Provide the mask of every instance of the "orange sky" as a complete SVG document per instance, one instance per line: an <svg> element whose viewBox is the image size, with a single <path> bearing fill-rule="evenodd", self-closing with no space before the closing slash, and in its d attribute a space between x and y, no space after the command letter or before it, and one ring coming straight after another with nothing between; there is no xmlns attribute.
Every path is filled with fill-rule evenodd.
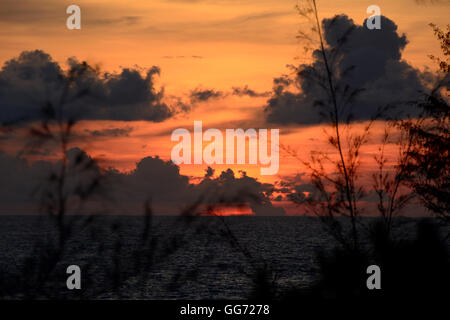
<svg viewBox="0 0 450 320"><path fill-rule="evenodd" d="M41 49L51 54L54 59L63 63L70 55L101 66L107 71L118 70L119 66L133 66L150 67L157 64L162 70L161 83L172 93L182 92L201 84L219 89L227 89L231 86L247 84L256 90L270 90L272 78L286 71L285 64L296 62L295 57L302 55L302 46L295 38L298 29L304 26L298 17L294 8L298 1L292 0L191 0L135 0L131 1L89 0L67 1L54 0L40 1L26 0L22 1L4 0L2 4L0 40L1 45L0 62L19 54L22 50ZM396 22L401 33L406 33L410 42L404 53L404 58L419 68L428 63L426 55L439 53L438 43L430 36L431 32L427 24L431 22L443 26L448 23L449 1L442 1L432 5L418 5L415 0L386 1L382 0L376 2L356 0L323 0L317 2L321 17L329 17L343 12L360 24L367 17L366 8L373 3L381 7L381 13ZM66 6L73 3L81 6L82 30L66 30Z"/></svg>
<svg viewBox="0 0 450 320"><path fill-rule="evenodd" d="M109 0L43 1L19 1L7 0L2 7L0 23L0 63L18 55L22 50L43 49L61 64L70 56L99 65L106 71L117 71L121 67L143 67L160 66L162 71L157 85L165 87L166 95L186 96L188 92L198 86L228 91L234 86L247 86L257 91L271 91L273 78L287 72L286 64L297 64L307 58L302 53L302 45L295 38L298 29L304 26L295 12L295 0L204 0L155 0L113 1ZM126 127L133 128L129 136L99 139L82 143L92 155L103 159L104 163L123 170L131 170L140 158L154 154L169 161L171 147L176 144L170 141L170 134L175 127L192 130L193 120L202 120L205 128L237 128L248 123L265 127L262 109L268 97L252 98L227 97L197 105L192 111L161 123L96 121L80 123L78 130ZM431 66L427 54L439 54L439 46L427 24L432 22L443 27L448 22L449 0L432 5L420 5L414 0L387 1L380 0L375 3L381 8L381 13L396 22L400 33L406 33L409 42L402 57L420 70L426 65ZM306 157L312 149L326 150L321 127L314 126L301 128L281 128L280 145L291 147ZM321 18L344 12L359 24L368 16L366 9L373 1L349 0L325 0L317 2ZM301 171L298 160L280 150L280 170L277 176L259 176L259 167L252 165L223 165L213 167L219 171L231 167L234 171L243 170L265 182L272 182ZM82 30L67 30L65 9L70 3L81 6ZM181 165L181 173L195 177L202 176L206 165ZM366 148L365 165L372 161L374 150L369 144ZM383 129L381 123L374 131L372 141L376 141Z"/></svg>

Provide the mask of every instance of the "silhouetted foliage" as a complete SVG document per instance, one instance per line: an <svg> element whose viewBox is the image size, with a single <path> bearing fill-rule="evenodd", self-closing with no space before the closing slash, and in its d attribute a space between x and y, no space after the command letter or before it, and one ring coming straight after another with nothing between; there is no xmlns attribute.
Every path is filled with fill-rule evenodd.
<svg viewBox="0 0 450 320"><path fill-rule="evenodd" d="M442 96L442 89L448 90L448 63L434 57L445 75L437 87L418 104L424 110L417 120L390 121L395 129L401 128L398 137L393 140L387 126L375 160L378 170L372 174L373 181L372 190L377 198L377 210L381 218L374 218L375 222L368 226L361 217L360 199L370 190L361 186L359 171L361 146L366 142L373 121L368 123L360 134L352 133L351 101L361 89L346 88L342 92L340 87L343 76L333 74L334 51L327 50L324 43L315 0L301 1L299 8L300 15L307 18L312 25L312 35L301 30L299 37L311 41L316 34L318 41L316 55L322 57L323 68L312 67L305 70L297 70L299 77L312 77L318 86L324 90L328 99L316 101L333 131L326 133L329 144L335 152L313 152L310 161L305 161L289 148L284 148L292 155L300 160L309 169L311 182L316 189L308 195L297 199L299 204L304 205L319 217L328 231L338 242L332 251L317 250L318 276L315 284L305 288L294 288L287 293L279 292L275 295L288 302L339 299L347 301L370 298L377 298L385 301L406 301L413 298L443 298L450 283L448 249L448 229L442 228L432 220L425 220L415 223L417 231L407 230L404 221L396 217L416 194L421 198L425 206L448 221L449 183L448 179L449 115L448 100ZM369 290L366 284L367 277L366 268L374 263L382 269L382 290ZM385 153L385 146L394 141L398 147L398 157L395 166L387 167L388 159ZM448 34L432 25L441 42L444 55L448 56ZM393 106L385 106L372 119L384 117L384 112ZM266 287L267 282L264 276L258 276L260 289ZM353 30L343 31L339 44L345 43L346 37Z"/></svg>
<svg viewBox="0 0 450 320"><path fill-rule="evenodd" d="M300 31L298 37L316 45L318 48L314 50L314 55L321 58L321 65L299 68L295 68L299 79L306 78L313 79L316 86L322 89L324 98L317 97L315 104L324 119L329 126L330 131L325 131L327 141L331 149L325 152L315 151L311 153L310 160L306 161L298 156L296 152L286 148L289 152L302 162L309 172L311 184L315 187L315 192L300 200L300 204L307 205L307 209L319 217L332 235L343 245L349 248L357 248L359 244L359 233L358 222L362 212L359 202L365 194L365 190L358 184L361 148L367 141L369 133L375 119L379 117L381 110L377 112L361 131L353 130L353 102L365 88L353 88L348 84L347 77L354 71L352 66L338 74L336 70L336 65L341 58L341 47L345 45L349 35L353 32L353 28L341 31L335 48L326 48L315 0L300 1L297 8L300 16L306 18L312 25L310 32ZM348 217L351 225L349 232L342 227L337 217ZM330 22L330 29L334 26L339 16L335 16Z"/></svg>
<svg viewBox="0 0 450 320"><path fill-rule="evenodd" d="M397 303L419 299L444 299L450 280L448 270L450 263L448 256L448 246L440 233L440 227L432 221L424 220L416 224L417 228L416 235L408 238L399 238L395 240L388 234L384 222L376 222L371 227L370 238L364 250L352 251L337 247L333 252L320 252L318 256L319 272L320 276L316 283L307 288L293 289L284 295L283 299L290 301L302 299L321 299L329 300L334 299L352 301L366 299L374 303L379 299L386 302L393 302ZM381 270L381 290L368 290L366 283L368 276L366 272L367 266L377 264Z"/></svg>
<svg viewBox="0 0 450 320"><path fill-rule="evenodd" d="M447 32L444 32L431 23L431 25L441 45L444 58L431 57L439 66L441 79L429 94L425 94L423 100L416 103L423 111L418 119L399 122L399 127L408 134L412 142L408 155L409 159L405 166L409 184L422 201L425 207L448 223L450 219L450 159L449 155L450 137L450 109L448 98L450 75L448 62L450 51L450 26L447 26Z"/></svg>

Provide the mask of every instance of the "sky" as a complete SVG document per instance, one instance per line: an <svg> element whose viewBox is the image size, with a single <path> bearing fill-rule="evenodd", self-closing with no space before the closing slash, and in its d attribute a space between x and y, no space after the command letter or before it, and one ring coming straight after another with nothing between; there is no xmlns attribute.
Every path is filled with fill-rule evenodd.
<svg viewBox="0 0 450 320"><path fill-rule="evenodd" d="M100 161L101 166L117 168L121 173L132 172L143 158L157 156L164 161L170 161L171 150L175 143L170 138L172 131L180 127L193 131L193 121L202 120L204 128L233 129L264 128L280 130L280 169L277 175L261 176L259 165L212 165L216 178L230 167L236 175L242 170L259 182L279 186L288 181L300 180L305 183L305 170L289 150L294 150L304 159L313 150L329 151L323 131L327 128L315 118L312 98L319 94L303 83L302 95L291 86L280 86L281 93L277 93L275 80L286 74L295 79L295 73L287 65L310 65L316 62L304 49L305 43L296 38L300 30L308 30L308 23L300 18L295 8L297 0L157 0L111 1L95 0L61 1L3 0L0 6L0 65L9 66L2 69L2 77L9 80L16 76L13 61L20 66L41 64L55 68L67 69L67 60L72 57L98 67L101 72L110 75L110 81L92 76L101 94L107 93L108 103L118 107L112 112L105 108L91 113L76 126L77 138L74 145ZM435 67L427 55L439 55L439 43L434 38L429 22L445 28L450 10L450 1L417 1L411 0L385 1L318 0L319 19L328 19L337 14L346 14L337 22L341 27L354 26L358 30L346 52L339 69L354 61L362 71L351 80L355 83L363 83L369 88L360 102L357 127L363 128L376 104L388 103L389 99L405 97L424 87ZM362 157L362 170L370 173L377 144L386 127L383 121L375 123ZM370 36L362 25L368 15L367 6L376 4L387 19L382 21L382 36ZM191 183L201 183L208 165L182 165L178 174L188 177ZM81 30L67 30L65 7L76 3L81 9ZM22 147L14 138L1 145L8 155L17 155ZM27 160L55 160L58 154L50 150L44 153L26 155ZM134 102L121 103L117 92L130 89ZM21 52L39 49L50 56L31 54L20 59ZM158 108L148 112L141 110L144 103L154 104ZM21 90L31 86L17 82L17 97L22 98ZM394 162L396 150L393 144L386 149ZM330 27L327 37L331 46L335 35ZM293 110L290 99L305 107ZM286 210L293 213L296 209L284 203ZM13 103L5 98L2 102L6 105Z"/></svg>
<svg viewBox="0 0 450 320"><path fill-rule="evenodd" d="M64 62L69 56L75 56L82 60L99 64L108 71L116 70L121 66L133 66L150 67L157 64L163 70L160 82L175 94L179 90L188 90L200 84L222 89L242 83L251 85L256 90L270 90L272 78L285 71L285 64L296 62L295 57L302 55L302 45L294 38L302 24L295 10L296 1L286 0L209 1L193 0L112 1L86 0L77 1L82 13L82 29L77 31L67 30L65 8L73 2L59 1L4 0L0 9L1 23L0 40L2 44L1 61L5 61L25 50L38 48L50 53L56 61ZM438 44L430 35L430 29L426 26L431 22L442 26L447 23L448 1L419 3L413 0L387 1L326 1L318 1L318 7L321 17L330 17L336 14L345 13L359 24L367 17L366 8L373 3L381 7L381 13L396 22L401 33L406 33L410 42L404 53L404 58L418 67L428 64L426 54L438 53Z"/></svg>

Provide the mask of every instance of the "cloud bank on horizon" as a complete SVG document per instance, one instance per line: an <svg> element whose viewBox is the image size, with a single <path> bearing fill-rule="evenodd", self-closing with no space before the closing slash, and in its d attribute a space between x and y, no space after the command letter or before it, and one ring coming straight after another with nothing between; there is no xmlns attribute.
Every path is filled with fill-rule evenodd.
<svg viewBox="0 0 450 320"><path fill-rule="evenodd" d="M145 203L149 200L157 213L171 215L179 214L184 207L191 205L197 201L203 206L203 210L208 206L223 208L249 208L254 215L261 216L277 216L286 214L283 208L273 206L271 201L275 190L274 185L262 183L242 172L238 178L230 168L214 178L214 169L208 168L204 176L198 184L190 183L188 176L180 174L178 166L169 161L165 161L157 157L147 157L142 159L136 164L136 168L130 172L120 172L112 168L102 170L84 151L74 148L67 151L68 163L68 175L64 192L72 196L67 200L73 204L70 208L77 208L78 193L87 193L93 179L100 177L100 191L89 198L84 207L86 212L105 212L109 214L141 214ZM37 213L51 186L48 179L52 174L60 169L61 162L55 163L43 160L30 163L21 155L12 156L0 151L0 174L3 178L0 181L0 214L23 213ZM108 199L113 202L104 201Z"/></svg>

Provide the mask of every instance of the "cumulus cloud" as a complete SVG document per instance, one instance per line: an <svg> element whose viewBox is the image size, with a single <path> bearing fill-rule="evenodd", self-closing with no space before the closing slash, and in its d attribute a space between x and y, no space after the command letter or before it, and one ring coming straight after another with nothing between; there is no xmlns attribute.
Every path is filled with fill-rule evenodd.
<svg viewBox="0 0 450 320"><path fill-rule="evenodd" d="M261 183L254 178L247 176L246 172L242 171L240 177L235 177L234 173L230 168L223 172L216 178L212 178L214 171L208 166L204 179L197 185L196 190L200 195L207 195L205 202L213 204L225 204L244 205L248 204L255 215L264 216L277 216L286 214L283 208L272 206L274 187L272 184Z"/></svg>
<svg viewBox="0 0 450 320"><path fill-rule="evenodd" d="M189 199L192 195L192 187L189 183L189 177L180 175L178 166L169 161L165 161L157 157L147 157L140 160L137 164L135 169L128 173L122 173L115 171L111 171L107 173L107 179L109 183L113 201L120 203L131 203L131 207L135 204L141 206L146 201L151 198L154 205L169 205L172 210L176 210L181 204Z"/></svg>
<svg viewBox="0 0 450 320"><path fill-rule="evenodd" d="M228 95L222 91L218 91L214 89L208 89L196 88L196 89L190 91L190 100L192 104L195 104L201 102L206 102L210 100L222 98Z"/></svg>
<svg viewBox="0 0 450 320"><path fill-rule="evenodd" d="M235 207L248 206L255 215L284 215L284 209L272 206L273 185L261 183L254 178L248 177L246 173L241 171L241 177L235 177L234 172L230 169L222 172L218 177L214 178L214 170L208 168L202 180L197 184L191 184L188 177L180 174L178 166L169 161L165 161L157 157L146 157L140 161L132 172L125 174L114 171L107 173L114 199L120 203L128 203L141 204L150 198L155 206L162 212L172 215L185 206L193 203L200 199L203 206Z"/></svg>
<svg viewBox="0 0 450 320"><path fill-rule="evenodd" d="M233 87L232 90L233 90L232 93L233 95L242 96L259 97L263 97L268 96L272 93L268 92L257 92L251 89L249 89L247 85L243 87Z"/></svg>
<svg viewBox="0 0 450 320"><path fill-rule="evenodd" d="M144 204L150 199L156 214L167 214L171 215L179 213L181 209L201 199L202 209L208 206L233 207L248 206L255 215L284 215L284 209L272 205L274 187L270 184L261 183L244 172L237 178L231 169L222 172L218 177L214 178L214 172L210 167L199 184L191 184L188 177L180 174L179 167L170 161L165 161L157 157L147 157L140 160L131 172L123 173L111 168L105 171L99 168L95 161L80 149L75 148L68 151L68 179L64 190L66 194L73 195L68 201L73 204L70 208L74 208L80 197L87 194L93 185L99 185L103 199L109 201L103 202L104 207L99 207L99 199L98 194L94 194L84 206L90 212L103 208L107 213L124 214L132 214L141 213ZM4 178L0 180L0 212L5 214L17 212L26 213L36 212L38 206L50 207L52 203L45 203L52 198L44 197L52 189L52 174L59 171L61 162L53 163L46 161L39 161L30 163L20 156L14 157L0 152L0 173Z"/></svg>
<svg viewBox="0 0 450 320"><path fill-rule="evenodd" d="M295 203L300 203L307 199L316 198L317 194L317 188L305 179L305 174L296 174L296 175L284 177L281 181L277 182L276 185L275 192L280 193L283 199L291 201Z"/></svg>
<svg viewBox="0 0 450 320"><path fill-rule="evenodd" d="M78 120L120 120L124 121L143 120L158 122L173 116L178 111L176 106L170 107L164 101L164 90L155 90L154 79L160 72L159 67L152 67L143 74L138 70L125 68L118 74L100 73L93 68L87 68L83 74L78 76L66 96L63 112L65 116ZM0 122L10 122L20 120L39 120L42 116L42 112L50 107L57 110L64 87L64 80L67 76L60 65L52 59L50 55L40 50L22 52L18 57L5 62L0 71ZM86 67L85 63L81 63L74 58L70 58L68 63L71 70L79 70Z"/></svg>
<svg viewBox="0 0 450 320"><path fill-rule="evenodd" d="M33 154L36 150L29 152L26 150L16 156L12 156L0 151L0 175L3 177L0 180L0 213L7 214L16 213L35 213L43 208L51 208L55 209L54 204L57 180L55 174L62 169L62 164L60 161L53 163L42 160L30 163L22 156L26 154ZM66 180L62 192L65 194L74 195L70 199L71 208L75 207L77 199L87 194L91 188L93 184L96 184L101 173L100 169L92 159L84 152L76 147L67 151L67 155Z"/></svg>
<svg viewBox="0 0 450 320"><path fill-rule="evenodd" d="M351 89L363 89L349 105L353 120L363 120L370 119L380 107L394 104L398 106L417 97L425 88L421 80L423 75L400 57L407 43L406 35L398 35L396 23L381 15L381 30L370 30L365 27L365 22L361 25L357 25L345 15L340 15L330 19L324 19L322 23L327 57L333 61L333 75L338 93L338 99L343 97L343 93ZM324 76L325 69L320 51L316 50L313 54L313 63L300 65L296 70L297 76L293 79L286 76L274 79L274 86L272 95L265 108L267 122L279 123L314 124L322 121L321 113L323 110L319 102L329 99L327 93L317 82L317 76ZM403 104L401 110L403 115L418 112L410 106ZM340 116L347 118L349 114ZM342 99L339 105L344 105Z"/></svg>

